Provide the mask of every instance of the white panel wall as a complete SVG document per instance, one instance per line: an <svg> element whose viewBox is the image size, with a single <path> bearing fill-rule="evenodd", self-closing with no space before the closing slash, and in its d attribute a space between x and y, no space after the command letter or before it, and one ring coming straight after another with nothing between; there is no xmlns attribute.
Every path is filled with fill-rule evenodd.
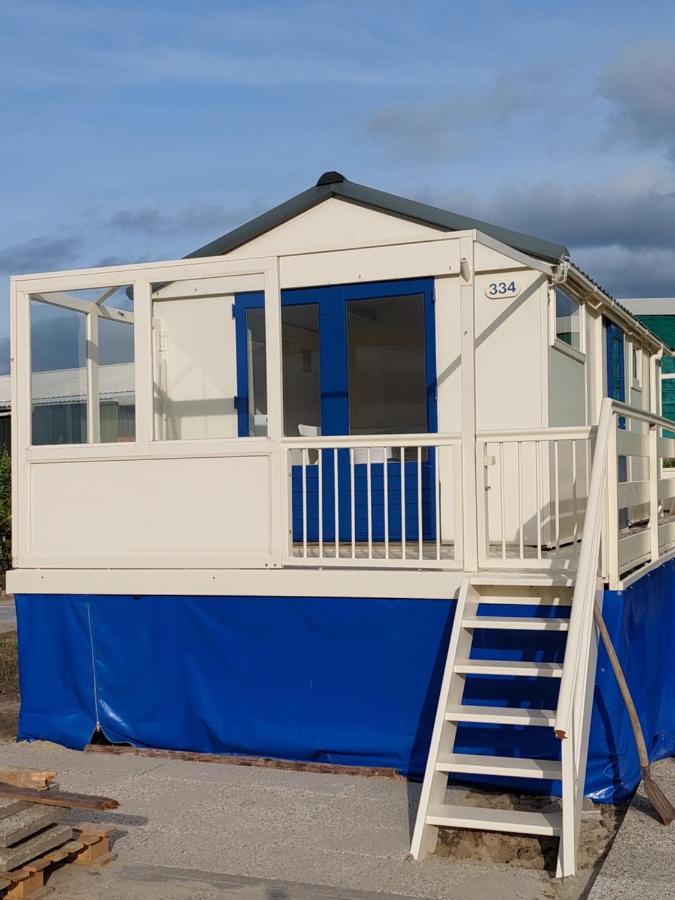
<svg viewBox="0 0 675 900"><path fill-rule="evenodd" d="M236 392L236 361L235 324L232 314L233 296L214 296L154 301L153 315L161 333L160 368L156 367L155 375L157 403L156 408L160 419L157 436L169 439L195 439L237 437L237 416L234 403Z"/></svg>
<svg viewBox="0 0 675 900"><path fill-rule="evenodd" d="M69 559L80 558L97 567L118 563L122 560L157 558L164 566L179 567L192 563L224 565L229 557L266 557L270 550L269 458L263 455L234 457L110 460L97 460L32 464L30 470L31 517L30 554L41 558L56 557L55 565L67 565Z"/></svg>
<svg viewBox="0 0 675 900"><path fill-rule="evenodd" d="M284 224L232 251L227 255L229 259L234 259L319 249L329 249L336 246L360 246L378 241L423 240L443 233L436 229L335 198L331 198Z"/></svg>
<svg viewBox="0 0 675 900"><path fill-rule="evenodd" d="M486 285L500 277L500 273L478 274L476 278L475 307L476 351L476 400L478 429L544 428L545 402L545 372L542 342L542 329L546 314L546 279L541 273L523 269L504 273L508 281L516 277L521 287L521 293L515 298L488 298L485 293Z"/></svg>
<svg viewBox="0 0 675 900"><path fill-rule="evenodd" d="M549 367L548 380L549 427L581 425L586 424L586 407L587 401L586 378L586 363L575 358L557 347L549 347L548 352Z"/></svg>

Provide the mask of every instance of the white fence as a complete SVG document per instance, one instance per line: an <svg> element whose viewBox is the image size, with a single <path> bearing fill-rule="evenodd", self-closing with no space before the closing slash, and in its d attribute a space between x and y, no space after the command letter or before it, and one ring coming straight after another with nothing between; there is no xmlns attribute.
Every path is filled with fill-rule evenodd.
<svg viewBox="0 0 675 900"><path fill-rule="evenodd" d="M288 492L288 553L286 562L290 564L375 565L386 567L443 568L463 568L462 534L461 437L457 435L392 435L384 437L338 437L285 439Z"/></svg>
<svg viewBox="0 0 675 900"><path fill-rule="evenodd" d="M592 428L575 427L526 431L488 432L480 434L477 443L479 562L483 567L548 567L572 564L576 559L588 494L592 448L591 443Z"/></svg>

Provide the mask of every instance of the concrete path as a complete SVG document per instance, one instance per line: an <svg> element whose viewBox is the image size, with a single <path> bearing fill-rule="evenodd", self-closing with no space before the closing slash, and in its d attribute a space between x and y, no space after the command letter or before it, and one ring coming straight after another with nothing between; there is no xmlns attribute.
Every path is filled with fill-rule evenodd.
<svg viewBox="0 0 675 900"><path fill-rule="evenodd" d="M111 795L120 801L120 810L109 813L77 813L78 820L117 824L120 829L115 845L119 859L97 872L67 866L49 880L56 900L137 898L143 900L232 897L241 900L370 900L402 897L447 900L481 900L492 895L503 900L535 900L580 897L590 873L561 887L545 872L437 858L419 864L408 858L410 827L417 806L419 786L389 779L319 774L142 757L79 753L46 743L0 744L0 758L4 763L56 770L62 789Z"/></svg>
<svg viewBox="0 0 675 900"><path fill-rule="evenodd" d="M16 615L15 611L14 598L5 594L0 594L0 634L16 631Z"/></svg>
<svg viewBox="0 0 675 900"><path fill-rule="evenodd" d="M628 811L621 827L588 896L590 900L664 900L675 896L675 822L666 828L656 820L641 785ZM667 758L655 764L652 768L655 779L670 801L675 805L675 758Z"/></svg>

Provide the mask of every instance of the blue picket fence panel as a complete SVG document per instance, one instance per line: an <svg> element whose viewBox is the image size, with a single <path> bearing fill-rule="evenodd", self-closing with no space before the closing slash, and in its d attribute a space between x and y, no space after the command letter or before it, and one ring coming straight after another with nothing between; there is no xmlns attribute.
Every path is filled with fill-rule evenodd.
<svg viewBox="0 0 675 900"><path fill-rule="evenodd" d="M386 463L388 483L387 489L388 499L387 508L389 539L396 542L402 540L402 512L404 508L406 540L419 540L418 493L418 465L416 461L404 461L404 479L405 501L402 505L401 474L401 461L390 460ZM421 467L422 540L435 540L435 470L434 451L430 450ZM351 542L351 474L348 451L338 451L338 512L340 541ZM354 513L355 541L368 542L368 485L367 464L355 464L354 469ZM372 541L381 542L385 540L384 463L371 463L370 497L371 501ZM322 473L323 541L335 541L334 468L333 451L324 451ZM319 538L319 465L315 463L305 467L307 542L317 542ZM292 484L292 533L294 542L303 542L303 499L302 466L294 465L291 472Z"/></svg>

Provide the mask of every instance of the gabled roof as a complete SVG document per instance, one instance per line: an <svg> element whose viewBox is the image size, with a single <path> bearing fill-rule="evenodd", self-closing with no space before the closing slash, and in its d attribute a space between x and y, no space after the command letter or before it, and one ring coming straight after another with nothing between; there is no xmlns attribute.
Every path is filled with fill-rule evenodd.
<svg viewBox="0 0 675 900"><path fill-rule="evenodd" d="M298 215L311 209L327 199L334 197L362 205L445 231L478 230L519 251L549 262L556 262L569 256L569 252L565 246L418 202L352 182L338 172L327 172L322 175L316 185L290 199L189 254L186 258L193 258L223 255L281 225Z"/></svg>
<svg viewBox="0 0 675 900"><path fill-rule="evenodd" d="M508 247L549 264L564 263L572 280L600 295L606 308L613 309L619 319L658 347L662 347L669 354L673 351L593 279L569 261L570 253L566 246L385 192L349 181L339 172L331 171L323 174L314 186L196 250L188 254L185 258L197 258L224 255L264 234L333 197L374 209L447 232L477 230Z"/></svg>

